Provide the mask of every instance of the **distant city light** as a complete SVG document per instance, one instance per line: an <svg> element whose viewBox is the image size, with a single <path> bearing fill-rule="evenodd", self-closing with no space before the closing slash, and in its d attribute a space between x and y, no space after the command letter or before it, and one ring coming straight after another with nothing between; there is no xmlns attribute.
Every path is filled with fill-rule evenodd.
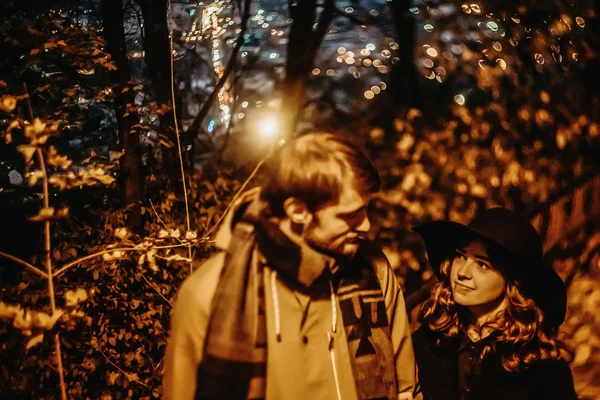
<svg viewBox="0 0 600 400"><path fill-rule="evenodd" d="M497 23L493 21L489 21L487 24L487 27L491 30L495 32L498 31L498 25Z"/></svg>
<svg viewBox="0 0 600 400"><path fill-rule="evenodd" d="M370 51L374 51L376 48L375 44L369 43L365 46L366 49Z"/></svg>
<svg viewBox="0 0 600 400"><path fill-rule="evenodd" d="M454 100L457 104L462 105L466 104L465 103L465 97L461 94L459 94L454 96Z"/></svg>

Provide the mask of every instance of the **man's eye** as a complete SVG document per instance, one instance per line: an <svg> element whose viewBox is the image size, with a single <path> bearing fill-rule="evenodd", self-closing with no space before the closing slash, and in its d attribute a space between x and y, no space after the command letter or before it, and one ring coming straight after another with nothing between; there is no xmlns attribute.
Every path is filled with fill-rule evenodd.
<svg viewBox="0 0 600 400"><path fill-rule="evenodd" d="M457 252L456 257L457 259L466 260L466 256L464 254L458 253Z"/></svg>
<svg viewBox="0 0 600 400"><path fill-rule="evenodd" d="M484 270L488 270L489 268L489 266L483 262L478 262L479 267Z"/></svg>

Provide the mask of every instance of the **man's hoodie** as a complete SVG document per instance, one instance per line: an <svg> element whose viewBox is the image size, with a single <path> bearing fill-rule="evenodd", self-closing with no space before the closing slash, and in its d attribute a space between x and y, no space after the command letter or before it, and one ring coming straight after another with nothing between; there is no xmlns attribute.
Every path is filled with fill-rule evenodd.
<svg viewBox="0 0 600 400"><path fill-rule="evenodd" d="M336 299L331 297L329 279L317 279L307 291L286 283L267 264L264 268L264 278L267 334L266 400L305 400L358 399L339 305ZM212 301L223 265L225 253L231 240L232 228L239 217L237 211L241 206L258 200L260 189L253 189L242 196L232 208L215 237L215 245L219 251L199 266L192 275L185 280L178 293L174 311L171 317L171 334L167 346L163 379L163 398L167 400L193 400L197 384L203 384L196 381L197 368L202 360ZM378 272L391 329L392 343L394 349L399 398L406 399L418 393L417 373L408 321L401 289L390 267ZM264 258L257 250L252 262L265 262Z"/></svg>

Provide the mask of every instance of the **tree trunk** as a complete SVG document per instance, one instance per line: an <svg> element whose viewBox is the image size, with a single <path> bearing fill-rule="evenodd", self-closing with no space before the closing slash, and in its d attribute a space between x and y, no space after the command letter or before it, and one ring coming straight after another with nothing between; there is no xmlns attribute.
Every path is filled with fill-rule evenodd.
<svg viewBox="0 0 600 400"><path fill-rule="evenodd" d="M313 27L317 13L317 0L302 0L290 6L290 16L293 20L288 40L286 67L286 76L282 86L282 123L283 137L290 138L295 132L296 123L300 112L310 74L314 66L315 57L328 30L335 8L334 0L324 0L323 9L319 15L317 28L313 31Z"/></svg>
<svg viewBox="0 0 600 400"><path fill-rule="evenodd" d="M125 152L120 161L120 171L119 182L121 187L123 204L129 211L128 224L131 229L138 230L144 227L141 213L141 203L143 188L143 183L141 173L141 149L138 129L133 126L139 123L138 113L133 110L128 110L128 106L134 106L134 95L131 86L131 74L128 60L123 22L123 15L122 0L102 0L101 4L105 38L108 52L118 69L111 71L111 78L114 84L116 118L117 116L120 149Z"/></svg>
<svg viewBox="0 0 600 400"><path fill-rule="evenodd" d="M411 4L411 0L391 0L390 7L392 12L399 50L399 61L392 66L391 83L391 91L395 99L396 105L408 108L412 107L421 108L421 100L419 95L418 76L414 60L414 55L416 40L416 34L415 30L414 19L410 11Z"/></svg>
<svg viewBox="0 0 600 400"><path fill-rule="evenodd" d="M135 0L141 10L144 23L143 28L144 33L143 37L144 59L149 77L154 91L154 97L160 108L165 106L167 111L159 117L161 131L172 143L177 144L174 116L172 107L171 78L171 67L169 29L167 18L168 0ZM177 146L164 150L163 165L168 171L179 169ZM185 153L186 146L182 146L182 153Z"/></svg>

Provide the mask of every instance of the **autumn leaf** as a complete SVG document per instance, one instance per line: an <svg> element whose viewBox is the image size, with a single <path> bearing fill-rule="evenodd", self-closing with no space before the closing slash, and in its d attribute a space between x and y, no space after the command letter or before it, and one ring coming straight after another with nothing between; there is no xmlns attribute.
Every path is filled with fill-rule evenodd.
<svg viewBox="0 0 600 400"><path fill-rule="evenodd" d="M109 373L108 380L109 385L115 385L116 381L116 380L120 375L120 373L118 372L114 372L110 371Z"/></svg>
<svg viewBox="0 0 600 400"><path fill-rule="evenodd" d="M128 232L126 228L119 228L117 229L116 229L114 234L116 238L121 239L125 238L128 234Z"/></svg>
<svg viewBox="0 0 600 400"><path fill-rule="evenodd" d="M104 253L103 255L103 259L106 261L111 261L119 259L123 256L123 253L122 252L117 250L111 253Z"/></svg>
<svg viewBox="0 0 600 400"><path fill-rule="evenodd" d="M66 188L68 183L66 178L62 176L56 175L52 175L48 180L49 183L57 187L61 190L65 189ZM37 177L32 183L32 179L30 176L30 184L34 185L37 180Z"/></svg>
<svg viewBox="0 0 600 400"><path fill-rule="evenodd" d="M139 377L137 373L125 373L126 378L130 381L139 381Z"/></svg>
<svg viewBox="0 0 600 400"><path fill-rule="evenodd" d="M29 349L33 347L42 342L43 342L44 335L43 332L38 334L33 337L27 342L26 349Z"/></svg>
<svg viewBox="0 0 600 400"><path fill-rule="evenodd" d="M32 316L31 323L32 327L39 328L46 330L52 329L60 317L64 314L64 310L55 310L53 314L51 315L41 312L32 312Z"/></svg>
<svg viewBox="0 0 600 400"><path fill-rule="evenodd" d="M53 207L46 207L48 208L43 208L39 211L37 215L33 216L28 219L32 221L39 222L44 221L50 219L54 216L55 210Z"/></svg>
<svg viewBox="0 0 600 400"><path fill-rule="evenodd" d="M195 231L187 231L185 237L185 239L190 240L196 239L197 237L197 232Z"/></svg>
<svg viewBox="0 0 600 400"><path fill-rule="evenodd" d="M56 210L55 215L55 219L59 219L68 217L69 213L69 208L65 208L67 207L60 209Z"/></svg>
<svg viewBox="0 0 600 400"><path fill-rule="evenodd" d="M178 254L173 254L175 255L168 256L163 258L167 261L184 261L188 262L191 260Z"/></svg>
<svg viewBox="0 0 600 400"><path fill-rule="evenodd" d="M2 100L0 104L0 108L4 109L5 111L12 112L16 107L17 101L15 97L11 96L4 96L6 97L2 97Z"/></svg>
<svg viewBox="0 0 600 400"><path fill-rule="evenodd" d="M23 156L25 160L26 164L30 162L36 150L36 146L28 145L21 145L17 146L18 150Z"/></svg>
<svg viewBox="0 0 600 400"><path fill-rule="evenodd" d="M108 186L109 185L116 181L117 180L113 177L109 175L98 175L100 176L95 176L94 179L95 179L101 183Z"/></svg>
<svg viewBox="0 0 600 400"><path fill-rule="evenodd" d="M23 313L23 311L19 305L15 306L7 304L1 301L0 302L0 318L11 318L11 319L16 315L20 313Z"/></svg>
<svg viewBox="0 0 600 400"><path fill-rule="evenodd" d="M47 124L43 123L42 122L39 118L35 118L34 121L33 126L34 132L39 134L40 133L45 129L46 125Z"/></svg>
<svg viewBox="0 0 600 400"><path fill-rule="evenodd" d="M79 303L86 300L88 297L86 290L81 288L77 288L76 290L70 290L65 293L65 306L68 307L74 307Z"/></svg>

